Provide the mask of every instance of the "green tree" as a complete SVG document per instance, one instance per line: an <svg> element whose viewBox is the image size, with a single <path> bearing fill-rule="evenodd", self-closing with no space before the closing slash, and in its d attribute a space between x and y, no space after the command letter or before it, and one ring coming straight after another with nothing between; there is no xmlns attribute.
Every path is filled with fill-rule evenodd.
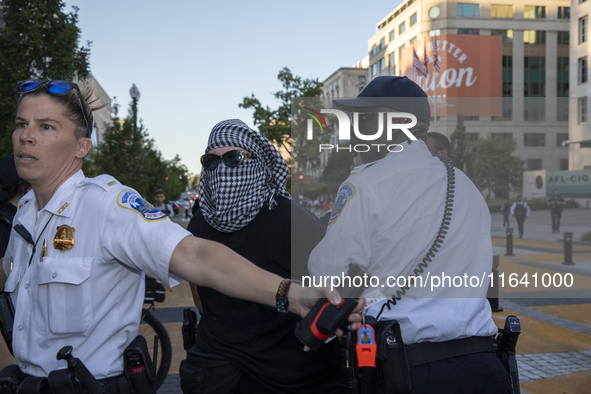
<svg viewBox="0 0 591 394"><path fill-rule="evenodd" d="M239 104L239 107L254 110L253 117L254 123L258 130L269 139L273 143L284 148L289 152L289 147L291 142L291 138L292 102L294 98L301 97L319 97L322 92L322 83L315 79L304 79L298 76L294 76L289 68L285 67L279 72L278 77L282 84L283 89L274 93L274 97L278 100L280 104L277 110L273 110L268 106L263 107L260 101L252 93L251 97L244 97L243 102Z"/></svg>
<svg viewBox="0 0 591 394"><path fill-rule="evenodd" d="M97 166L100 173L105 173L113 176L122 183L135 189L148 200L152 200L153 192L158 189L164 189L170 199L174 199L176 194L180 195L177 186L173 191L173 196L169 192L169 183L173 177L179 183L179 174L182 180L186 178L186 168L180 164L178 156L172 161L168 163L162 159L160 154L155 147L154 140L150 138L142 122L136 127L137 108L135 103L130 104L128 115L124 120L118 118L119 105L115 102L112 107L112 124L104 134L104 140L100 146ZM168 182L165 177L169 177Z"/></svg>
<svg viewBox="0 0 591 394"><path fill-rule="evenodd" d="M335 197L339 187L344 180L350 175L351 170L353 167L353 156L350 152L343 150L339 152L335 151L331 154L323 171L323 181L327 184L326 192L330 194L333 199Z"/></svg>
<svg viewBox="0 0 591 394"><path fill-rule="evenodd" d="M0 158L12 152L11 134L14 129L14 122L17 100L14 88L18 81L30 78L53 79L70 79L75 75L81 78L87 77L89 70L90 41L86 47L79 47L80 30L77 26L78 18L78 8L73 6L73 12L64 12L65 2L58 0L2 0L1 4L3 15L4 29L0 31Z"/></svg>
<svg viewBox="0 0 591 394"><path fill-rule="evenodd" d="M501 140L489 138L477 141L473 144L472 157L472 166L473 180L476 186L482 191L487 191L487 199L494 193L498 196L508 196L510 191L517 191L521 189L522 183L523 169L524 161L513 155L516 147L516 142L514 139L506 140Z"/></svg>
<svg viewBox="0 0 591 394"><path fill-rule="evenodd" d="M467 140L466 135L466 129L464 123L464 118L462 114L458 114L457 119L457 126L454 132L452 133L450 141L451 145L451 151L450 158L455 166L466 173L467 175L471 177L471 158L470 145Z"/></svg>

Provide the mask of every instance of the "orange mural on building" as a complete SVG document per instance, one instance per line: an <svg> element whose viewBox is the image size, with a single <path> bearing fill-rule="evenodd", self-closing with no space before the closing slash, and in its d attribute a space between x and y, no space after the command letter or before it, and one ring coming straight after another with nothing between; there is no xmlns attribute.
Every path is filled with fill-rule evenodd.
<svg viewBox="0 0 591 394"><path fill-rule="evenodd" d="M502 37L498 36L463 35L453 35L447 34L416 41L413 45L420 60L424 64L425 44L428 60L428 77L422 77L413 71L413 46L407 48L403 49L400 67L401 74L415 80L426 92L431 97L435 97L435 83L438 98L437 102L438 115L455 115L459 113L466 115L495 116L501 115L502 79ZM439 58L440 68L436 77L434 67L435 43L437 41L437 54Z"/></svg>

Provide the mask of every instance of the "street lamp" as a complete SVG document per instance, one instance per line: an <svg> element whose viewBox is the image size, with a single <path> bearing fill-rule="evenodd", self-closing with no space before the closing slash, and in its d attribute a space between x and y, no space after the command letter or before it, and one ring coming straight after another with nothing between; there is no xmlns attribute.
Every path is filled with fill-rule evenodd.
<svg viewBox="0 0 591 394"><path fill-rule="evenodd" d="M133 101L134 119L134 131L137 131L137 103L140 97L140 93L138 88L136 87L135 83L133 83L131 88L130 89L130 95Z"/></svg>

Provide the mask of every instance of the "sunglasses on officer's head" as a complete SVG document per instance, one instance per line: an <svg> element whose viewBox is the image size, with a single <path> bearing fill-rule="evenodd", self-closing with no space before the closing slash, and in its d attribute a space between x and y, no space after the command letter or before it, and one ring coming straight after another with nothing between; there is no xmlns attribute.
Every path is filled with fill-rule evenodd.
<svg viewBox="0 0 591 394"><path fill-rule="evenodd" d="M255 158L253 154L240 150L233 150L227 152L220 156L213 154L204 154L200 160L202 165L206 170L211 171L215 170L218 166L221 160L228 168L235 168L243 162L245 158L249 158L253 159Z"/></svg>
<svg viewBox="0 0 591 394"><path fill-rule="evenodd" d="M90 139L90 125L83 106L80 89L77 84L72 82L55 80L24 80L17 83L15 90L18 95L29 93L37 90L43 86L49 94L56 96L64 96L70 93L74 88L76 91L78 99L79 98L82 115L86 123L87 129L86 137Z"/></svg>

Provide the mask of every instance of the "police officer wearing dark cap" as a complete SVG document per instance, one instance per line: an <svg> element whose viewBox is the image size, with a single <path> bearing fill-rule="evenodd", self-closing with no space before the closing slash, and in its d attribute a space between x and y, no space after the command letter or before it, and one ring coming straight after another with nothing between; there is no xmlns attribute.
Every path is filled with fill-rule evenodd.
<svg viewBox="0 0 591 394"><path fill-rule="evenodd" d="M487 206L480 192L463 172L445 164L446 158L434 157L421 139L428 129L430 121L430 109L426 93L407 77L384 76L375 78L356 99L333 100L333 107L349 114L352 126L350 144L354 146L356 167L340 187L325 236L311 254L308 265L311 274L316 277L331 275L341 277L353 262L364 266L378 279L365 294L369 307L367 315L377 319L376 340L382 379L378 392L447 393L511 393L510 378L495 354L491 337L498 332L486 296L492 261L490 218ZM467 286L455 287L452 282L438 283L433 278L482 276L485 283L480 287ZM421 277L416 282L397 280L411 276ZM412 285L431 278L424 288ZM405 346L405 354L399 354L401 341ZM380 124L383 132L379 135Z"/></svg>

